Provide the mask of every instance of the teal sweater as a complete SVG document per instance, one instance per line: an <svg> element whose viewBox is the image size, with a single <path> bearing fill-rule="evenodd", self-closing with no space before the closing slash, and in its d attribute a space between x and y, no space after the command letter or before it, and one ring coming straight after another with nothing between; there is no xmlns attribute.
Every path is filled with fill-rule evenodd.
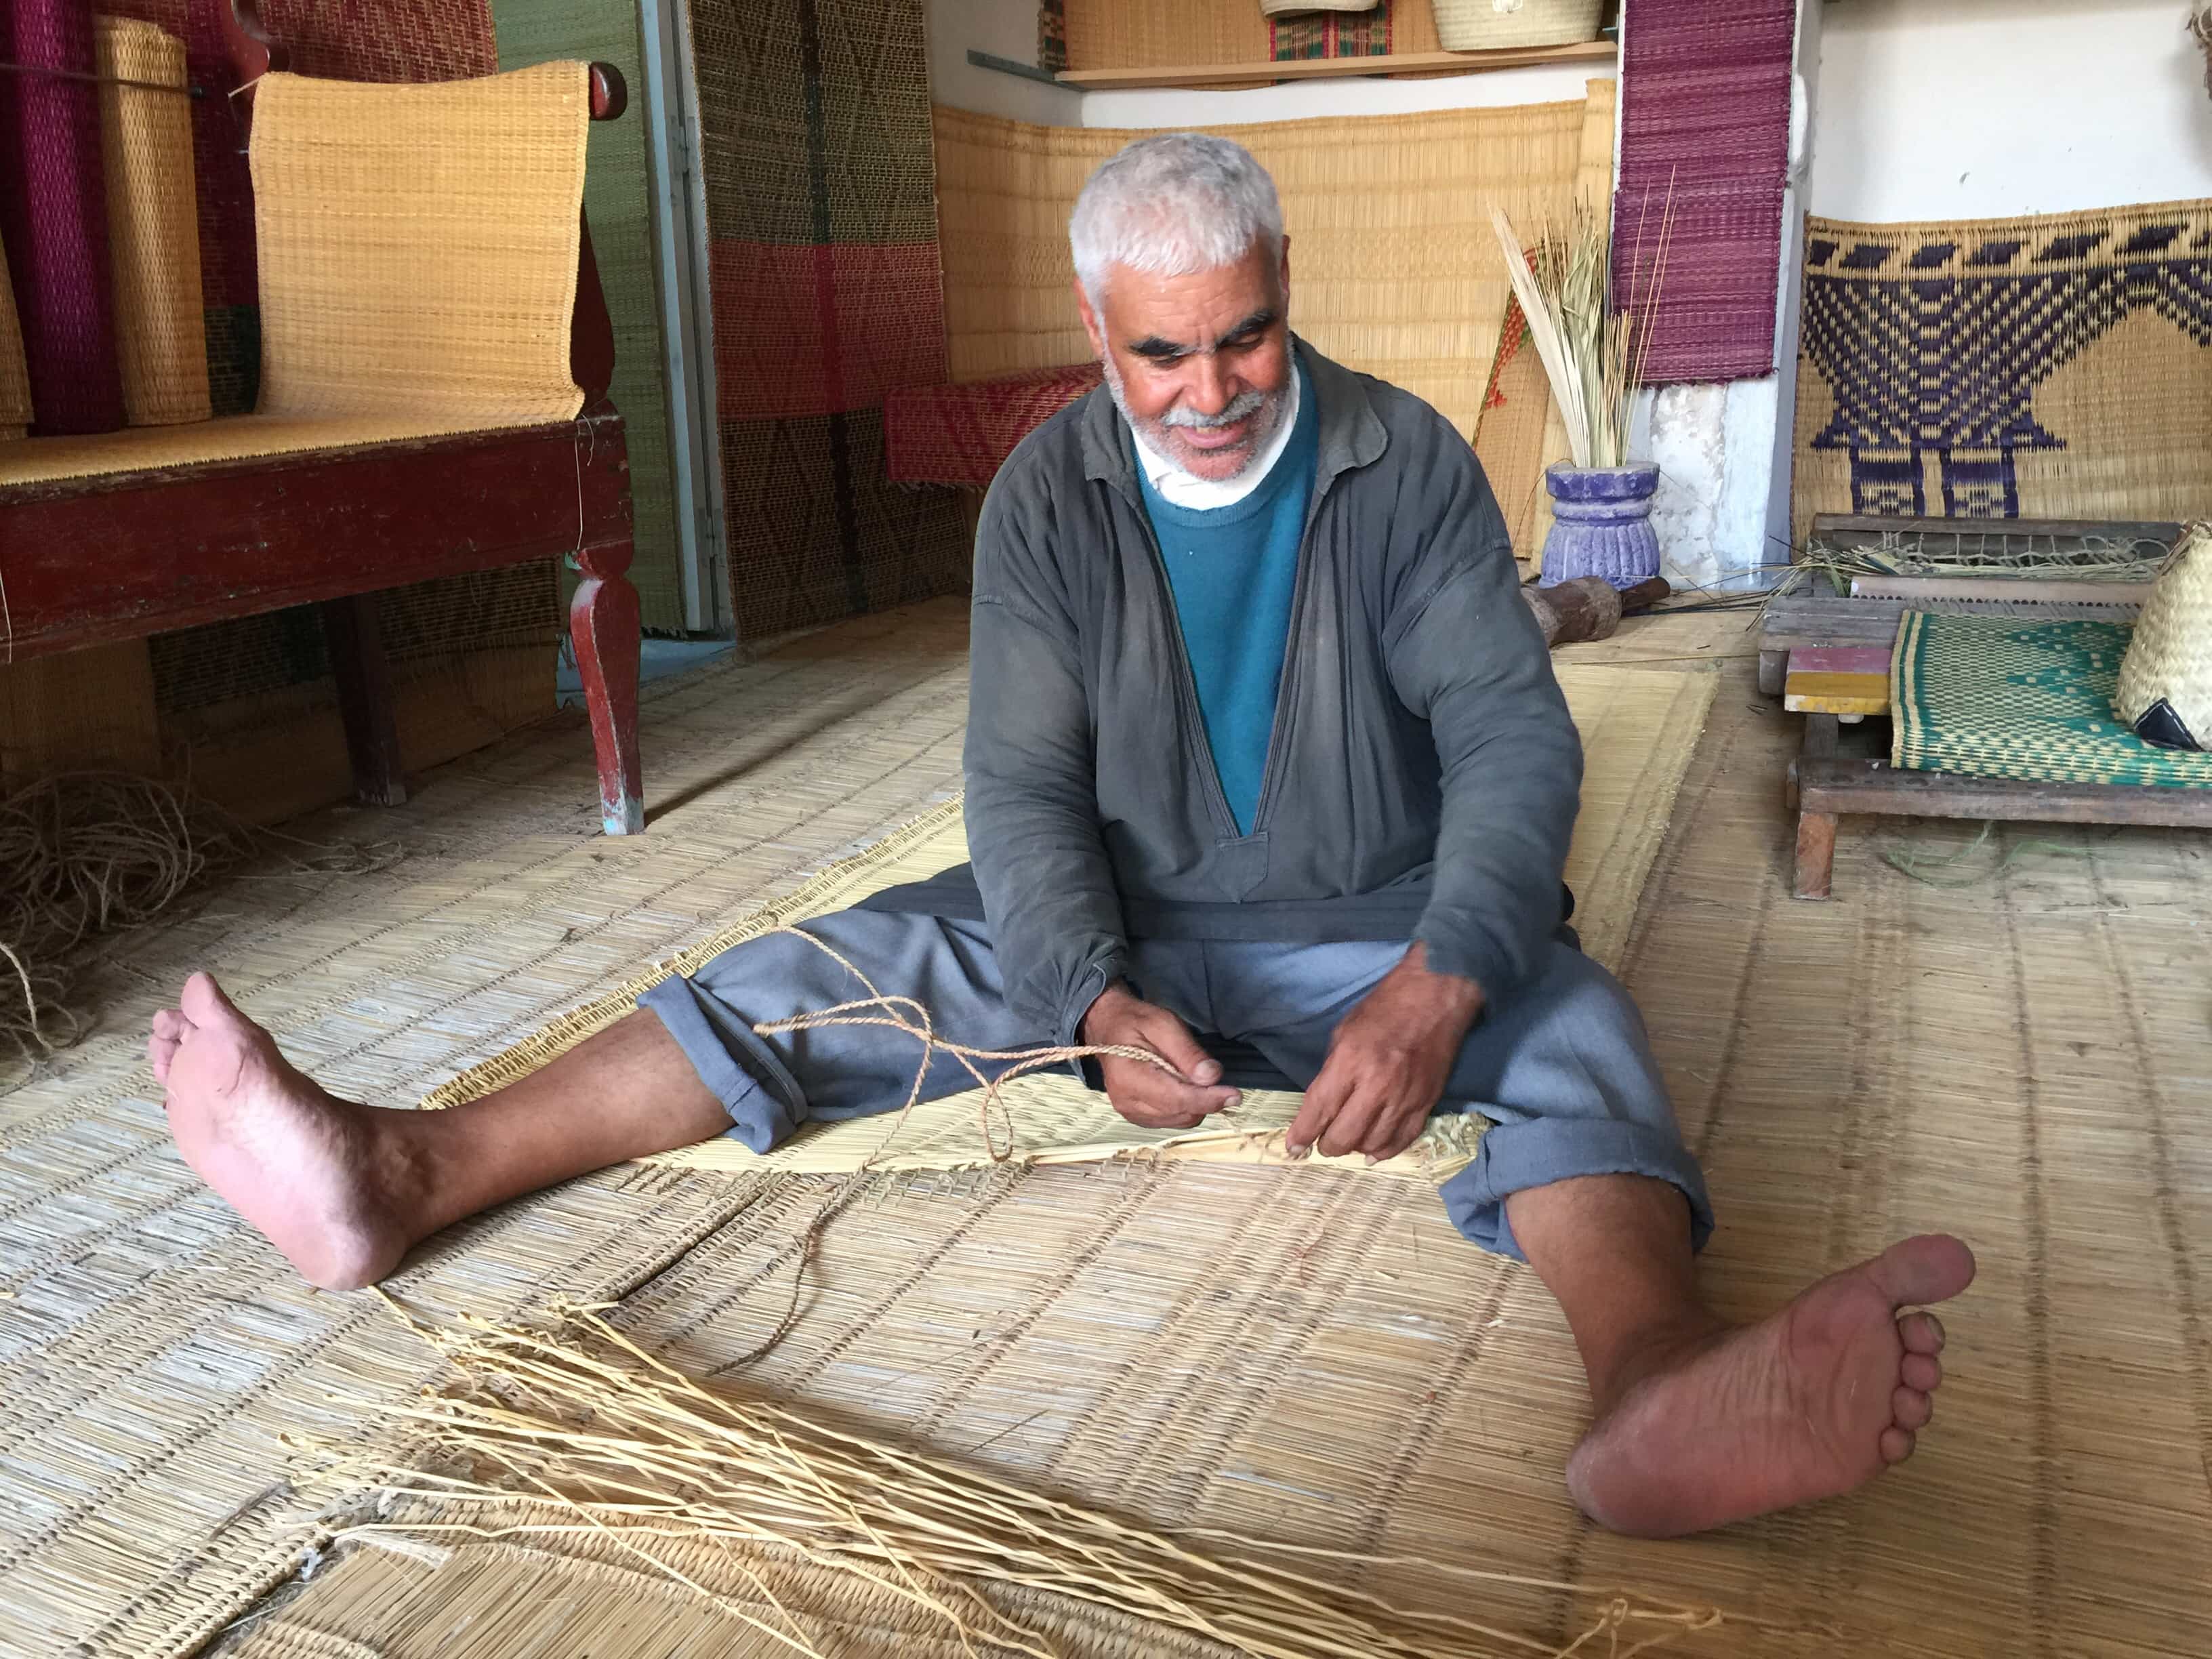
<svg viewBox="0 0 2212 1659"><path fill-rule="evenodd" d="M1251 833L1268 753L1288 637L1304 519L1316 470L1319 423L1313 388L1301 368L1300 407L1290 441L1263 481L1242 501L1212 510L1190 510L1165 501L1139 467L1146 508L1159 544L1218 780L1241 832Z"/></svg>

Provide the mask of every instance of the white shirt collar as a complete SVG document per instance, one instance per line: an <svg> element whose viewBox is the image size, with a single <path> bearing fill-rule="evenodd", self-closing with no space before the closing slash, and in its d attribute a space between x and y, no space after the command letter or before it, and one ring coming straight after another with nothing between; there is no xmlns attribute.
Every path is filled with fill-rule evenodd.
<svg viewBox="0 0 2212 1659"><path fill-rule="evenodd" d="M1288 446L1299 415L1302 375L1293 363L1286 405L1276 430L1255 464L1229 481L1200 479L1150 447L1140 433L1131 428L1136 453L1153 488L1170 504L1186 510L1206 511L1228 507L1242 501L1263 483Z"/></svg>

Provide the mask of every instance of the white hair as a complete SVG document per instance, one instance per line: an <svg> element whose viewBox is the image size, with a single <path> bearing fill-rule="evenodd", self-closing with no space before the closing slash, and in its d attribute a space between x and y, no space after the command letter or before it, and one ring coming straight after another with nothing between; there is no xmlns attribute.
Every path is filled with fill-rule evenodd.
<svg viewBox="0 0 2212 1659"><path fill-rule="evenodd" d="M1182 132L1143 138L1129 144L1097 167L1080 193L1071 216L1069 234L1076 274L1094 307L1100 302L1109 270L1117 264L1155 275L1188 275L1238 263L1257 243L1279 256L1285 234L1276 187L1265 168L1240 144L1206 134Z"/></svg>

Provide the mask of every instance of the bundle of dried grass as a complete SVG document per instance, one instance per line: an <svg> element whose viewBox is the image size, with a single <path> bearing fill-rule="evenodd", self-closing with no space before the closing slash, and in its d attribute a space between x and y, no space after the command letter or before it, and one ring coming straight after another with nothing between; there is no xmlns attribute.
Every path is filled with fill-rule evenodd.
<svg viewBox="0 0 2212 1659"><path fill-rule="evenodd" d="M1042 1590L1208 1638L1263 1659L1395 1659L1481 1652L1636 1654L1723 1622L1717 1609L1644 1601L1622 1593L1412 1559L1336 1553L1211 1530L1158 1534L956 1465L830 1428L775 1405L710 1392L643 1351L589 1309L570 1309L550 1335L476 1322L457 1329L413 1327L459 1368L459 1389L400 1412L422 1427L424 1458L454 1471L398 1467L337 1451L337 1471L389 1499L430 1500L438 1512L483 1520L378 1522L339 1528L337 1540L386 1534L489 1536L592 1533L705 1595L714 1594L653 1553L685 1540L741 1551L765 1547L849 1573L940 1617L966 1651L1001 1650L1057 1659L1053 1640L991 1598L996 1586ZM1461 1616L1405 1612L1350 1584L1358 1568L1416 1568L1463 1582L1533 1586L1597 1603L1583 1637L1563 1649ZM806 1632L738 1553L731 1557L760 1598L743 1607L716 1597L729 1613L797 1654L819 1655ZM512 1522L518 1495L550 1504L544 1522Z"/></svg>
<svg viewBox="0 0 2212 1659"><path fill-rule="evenodd" d="M1545 225L1533 249L1525 249L1503 209L1492 209L1492 222L1517 300L1563 419L1577 468L1607 468L1626 465L1633 397L1643 379L1650 333L1637 313L1649 306L1663 273L1671 226L1671 196L1657 234L1656 258L1650 264L1651 290L1637 307L1620 309L1613 305L1611 235L1608 221L1587 202L1579 202L1563 226Z"/></svg>
<svg viewBox="0 0 2212 1659"><path fill-rule="evenodd" d="M254 829L188 792L149 778L116 772L86 772L46 776L0 797L0 1084L10 1084L82 1036L89 1018L74 1000L90 940L110 931L144 924L168 912L196 886L281 842L302 850L279 854L293 873L352 873L386 866L398 855L396 848L326 847Z"/></svg>

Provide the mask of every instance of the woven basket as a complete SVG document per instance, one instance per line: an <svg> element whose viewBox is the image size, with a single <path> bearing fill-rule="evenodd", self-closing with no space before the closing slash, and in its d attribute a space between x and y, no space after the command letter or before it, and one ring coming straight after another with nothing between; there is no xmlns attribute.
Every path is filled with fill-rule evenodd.
<svg viewBox="0 0 2212 1659"><path fill-rule="evenodd" d="M1381 0L1259 0L1261 15L1268 17L1317 12L1361 13L1373 10Z"/></svg>
<svg viewBox="0 0 2212 1659"><path fill-rule="evenodd" d="M2140 737L2160 746L2202 750L2212 746L2212 526L2199 521L2186 531L2144 604L2120 671L2114 702L2115 713Z"/></svg>
<svg viewBox="0 0 2212 1659"><path fill-rule="evenodd" d="M1434 0L1434 15L1440 44L1445 50L1461 52L1581 43L1597 39L1601 21L1604 0Z"/></svg>

